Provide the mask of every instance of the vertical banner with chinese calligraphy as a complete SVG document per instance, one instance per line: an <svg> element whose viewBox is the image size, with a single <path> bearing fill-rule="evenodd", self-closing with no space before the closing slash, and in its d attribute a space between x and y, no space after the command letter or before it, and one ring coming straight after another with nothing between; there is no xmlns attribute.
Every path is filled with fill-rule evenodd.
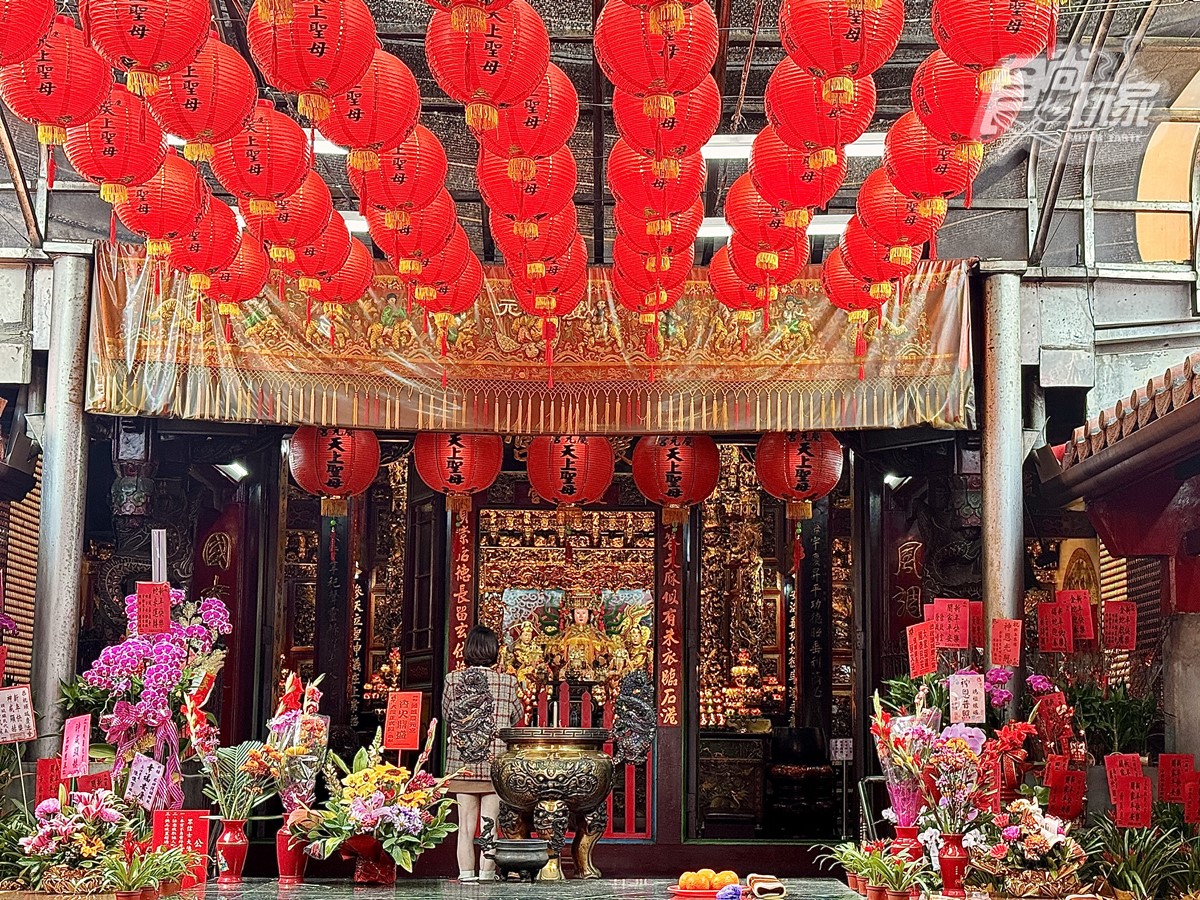
<svg viewBox="0 0 1200 900"><path fill-rule="evenodd" d="M679 529L665 527L663 534L662 586L659 594L658 653L659 658L658 713L658 727L680 727L682 718L682 643L683 631L682 594L683 568L681 535Z"/></svg>
<svg viewBox="0 0 1200 900"><path fill-rule="evenodd" d="M450 603L449 618L449 647L448 670L453 671L464 667L464 650L466 638L474 619L474 557L476 516L472 513L464 513L455 517L456 525L453 529L451 543Z"/></svg>

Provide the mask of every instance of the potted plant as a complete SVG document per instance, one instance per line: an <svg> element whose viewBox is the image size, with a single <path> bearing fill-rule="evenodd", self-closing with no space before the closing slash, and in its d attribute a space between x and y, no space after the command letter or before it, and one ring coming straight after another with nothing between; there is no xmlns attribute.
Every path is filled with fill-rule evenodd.
<svg viewBox="0 0 1200 900"><path fill-rule="evenodd" d="M862 847L863 865L861 875L866 879L866 891L865 896L870 900L886 900L885 870L888 864L888 860L894 857L888 842L881 840L866 842Z"/></svg>
<svg viewBox="0 0 1200 900"><path fill-rule="evenodd" d="M916 893L929 890L934 879L933 872L924 856L914 860L899 854L893 854L881 860L879 866L879 875L886 890L887 900L907 900Z"/></svg>
<svg viewBox="0 0 1200 900"><path fill-rule="evenodd" d="M970 853L970 867L974 876L992 888L994 892L1019 897L1061 897L1081 891L1080 874L1087 857L1080 844L1068 834L1068 826L1058 818L1045 813L1036 798L1026 797L1012 801L1001 813L995 815L980 831Z"/></svg>
<svg viewBox="0 0 1200 900"><path fill-rule="evenodd" d="M218 871L218 884L230 885L240 883L249 843L244 827L252 811L274 793L270 775L255 764L255 754L261 754L263 743L256 741L246 741L231 747L203 747L199 752L202 768L207 780L204 790L205 795L215 802L221 814L223 830L216 843L216 856Z"/></svg>
<svg viewBox="0 0 1200 900"><path fill-rule="evenodd" d="M133 839L132 833L126 831L119 851L106 854L101 862L101 870L104 886L115 893L117 900L141 900L144 888L154 888L153 863L145 848Z"/></svg>
<svg viewBox="0 0 1200 900"><path fill-rule="evenodd" d="M1092 756L1098 760L1110 753L1138 753L1146 764L1150 738L1159 717L1158 699L1152 690L1141 696L1134 695L1126 685L1121 683L1101 685L1094 681L1081 681L1067 688L1068 700L1074 709L1077 723L1084 729Z"/></svg>
<svg viewBox="0 0 1200 900"><path fill-rule="evenodd" d="M16 841L24 857L18 862L23 872L23 880L35 889L49 893L95 893L102 890L102 866L105 859L119 852L130 825L129 808L110 791L71 792L62 789L57 797L46 799L37 805L31 819L22 819L19 828L24 832Z"/></svg>
<svg viewBox="0 0 1200 900"><path fill-rule="evenodd" d="M1121 900L1164 900L1175 895L1177 883L1187 875L1188 855L1180 852L1184 839L1180 832L1170 828L1120 828L1106 816L1101 818L1081 839L1087 858L1083 873L1094 878L1103 891Z"/></svg>
<svg viewBox="0 0 1200 900"><path fill-rule="evenodd" d="M154 874L159 886L159 892L162 897L172 897L180 892L182 882L200 863L202 859L201 855L193 851L177 847L164 847L154 851L151 861Z"/></svg>
<svg viewBox="0 0 1200 900"><path fill-rule="evenodd" d="M857 844L853 842L846 842L828 848L828 852L816 858L819 865L826 863L840 865L846 874L849 887L857 893L865 893L865 885L860 885L860 873L865 866L865 857Z"/></svg>
<svg viewBox="0 0 1200 900"><path fill-rule="evenodd" d="M417 857L425 850L434 847L457 828L446 820L454 801L445 795L449 776L438 780L421 769L432 748L437 720L430 723L426 744L414 771L382 762L381 731L377 733L370 747L359 750L350 766L333 754L329 754L335 777L327 777L331 796L321 808L297 810L289 816L288 825L309 841L309 853L320 860L338 851L345 858L356 858L355 882L394 884L397 865L410 872Z"/></svg>

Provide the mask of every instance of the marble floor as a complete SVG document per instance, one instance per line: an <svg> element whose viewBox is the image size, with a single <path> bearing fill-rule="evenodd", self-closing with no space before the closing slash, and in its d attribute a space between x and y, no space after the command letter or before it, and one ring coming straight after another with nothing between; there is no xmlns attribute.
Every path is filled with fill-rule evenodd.
<svg viewBox="0 0 1200 900"><path fill-rule="evenodd" d="M451 880L406 879L401 875L394 888L361 887L342 881L316 882L281 890L274 880L247 880L240 888L215 890L209 885L206 900L284 900L382 900L392 896L406 900L548 900L669 900L668 881L625 880L571 881L530 885L519 883L460 884ZM799 900L849 900L856 897L843 883L830 879L805 879L786 882L790 897Z"/></svg>

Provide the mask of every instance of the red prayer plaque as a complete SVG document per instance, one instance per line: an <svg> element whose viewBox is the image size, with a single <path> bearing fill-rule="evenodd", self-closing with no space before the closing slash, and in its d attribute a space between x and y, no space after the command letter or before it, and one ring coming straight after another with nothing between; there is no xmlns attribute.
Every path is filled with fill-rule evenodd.
<svg viewBox="0 0 1200 900"><path fill-rule="evenodd" d="M35 804L47 799L58 796L59 786L62 780L61 773L61 760L57 757L44 757L38 759L36 765L35 794Z"/></svg>
<svg viewBox="0 0 1200 900"><path fill-rule="evenodd" d="M422 692L391 691L388 696L384 727L383 748L404 750L417 749L421 746L421 718Z"/></svg>
<svg viewBox="0 0 1200 900"><path fill-rule="evenodd" d="M965 599L938 598L934 600L934 620L936 624L935 647L939 649L969 649L971 645L970 634L970 602Z"/></svg>
<svg viewBox="0 0 1200 900"><path fill-rule="evenodd" d="M1186 784L1195 777L1195 762L1192 754L1159 754L1159 767L1158 798L1162 802L1181 803L1185 802L1184 791Z"/></svg>
<svg viewBox="0 0 1200 900"><path fill-rule="evenodd" d="M1069 605L1057 602L1043 602L1038 604L1038 643L1040 652L1072 653L1074 649L1071 609Z"/></svg>
<svg viewBox="0 0 1200 900"><path fill-rule="evenodd" d="M155 850L165 847L189 849L201 855L201 860L181 882L183 889L206 883L209 816L206 810L154 810L152 838Z"/></svg>
<svg viewBox="0 0 1200 900"><path fill-rule="evenodd" d="M82 775L76 778L76 790L80 792L94 792L101 789L112 790L112 775L111 770L104 770L93 774L88 774Z"/></svg>
<svg viewBox="0 0 1200 900"><path fill-rule="evenodd" d="M63 727L63 738L61 758L62 762L62 770L61 774L63 778L75 778L88 773L91 724L91 714L86 714L66 720Z"/></svg>
<svg viewBox="0 0 1200 900"><path fill-rule="evenodd" d="M1096 636L1091 598L1091 592L1087 590L1064 590L1056 592L1056 599L1058 603L1068 606L1071 612L1073 639L1076 644L1086 640L1094 640Z"/></svg>
<svg viewBox="0 0 1200 900"><path fill-rule="evenodd" d="M969 601L969 631L971 648L983 648L985 644L985 626L983 601Z"/></svg>
<svg viewBox="0 0 1200 900"><path fill-rule="evenodd" d="M910 672L910 677L917 678L937 672L937 648L935 647L934 622L921 622L907 627L908 649Z"/></svg>
<svg viewBox="0 0 1200 900"><path fill-rule="evenodd" d="M1021 649L1023 630L1023 621L1019 619L996 619L991 622L992 634L991 662L992 666L1006 666L1019 667L1021 663Z"/></svg>
<svg viewBox="0 0 1200 900"><path fill-rule="evenodd" d="M0 744L33 740L37 738L36 722L32 704L30 687L27 683L7 688L0 688Z"/></svg>
<svg viewBox="0 0 1200 900"><path fill-rule="evenodd" d="M1115 797L1115 784L1118 779L1124 777L1140 777L1143 773L1139 754L1114 754L1105 755L1104 763L1110 794Z"/></svg>
<svg viewBox="0 0 1200 900"><path fill-rule="evenodd" d="M170 604L170 585L166 582L137 582L137 633L141 635L164 633L170 630L171 619Z"/></svg>
<svg viewBox="0 0 1200 900"><path fill-rule="evenodd" d="M986 721L986 712L984 676L980 674L951 674L948 681L951 723L979 724Z"/></svg>
<svg viewBox="0 0 1200 900"><path fill-rule="evenodd" d="M4 683L3 682L6 669L6 665L8 649L6 645L0 645L0 684Z"/></svg>
<svg viewBox="0 0 1200 900"><path fill-rule="evenodd" d="M1112 795L1115 810L1114 823L1119 827L1148 828L1151 823L1152 795L1152 783L1150 778L1140 774L1135 776L1125 775L1118 776L1113 784Z"/></svg>
<svg viewBox="0 0 1200 900"><path fill-rule="evenodd" d="M1048 787L1053 786L1063 773L1068 770L1069 762L1067 755L1051 754L1047 756L1043 774L1043 782Z"/></svg>
<svg viewBox="0 0 1200 900"><path fill-rule="evenodd" d="M1132 601L1106 601L1104 608L1104 645L1107 649L1132 651L1137 649L1137 605Z"/></svg>
<svg viewBox="0 0 1200 900"><path fill-rule="evenodd" d="M1047 811L1052 815L1067 821L1076 819L1083 814L1084 802L1086 791L1086 772L1078 769L1062 769L1057 775L1053 783L1047 782L1049 793Z"/></svg>
<svg viewBox="0 0 1200 900"><path fill-rule="evenodd" d="M1184 784L1184 819L1186 824L1200 824L1200 780L1193 779Z"/></svg>

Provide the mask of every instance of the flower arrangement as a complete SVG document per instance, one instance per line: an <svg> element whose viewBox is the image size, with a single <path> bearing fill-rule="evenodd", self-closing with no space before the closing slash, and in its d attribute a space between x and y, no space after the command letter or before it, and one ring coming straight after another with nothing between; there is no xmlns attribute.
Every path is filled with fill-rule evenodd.
<svg viewBox="0 0 1200 900"><path fill-rule="evenodd" d="M30 832L19 839L18 843L24 854L22 880L36 889L54 893L96 893L103 889L101 866L105 859L118 853L131 824L128 807L110 791L102 789L94 792L60 792L58 797L46 799L37 805L29 826Z"/></svg>
<svg viewBox="0 0 1200 900"><path fill-rule="evenodd" d="M1083 849L1086 856L1085 876L1094 879L1101 893L1123 900L1164 900L1176 896L1189 896L1200 887L1189 876L1190 842L1177 830L1170 828L1124 828L1116 826L1110 818L1102 817L1083 836Z"/></svg>
<svg viewBox="0 0 1200 900"><path fill-rule="evenodd" d="M144 888L157 887L158 881L155 872L154 852L142 843L135 840L130 832L125 832L119 851L106 854L102 862L102 875L104 887L120 895L138 894Z"/></svg>
<svg viewBox="0 0 1200 900"><path fill-rule="evenodd" d="M981 759L986 738L983 730L955 723L946 729L932 742L926 761L926 774L921 783L926 808L922 815L923 823L943 834L964 834L980 827L986 822L988 799Z"/></svg>
<svg viewBox="0 0 1200 900"><path fill-rule="evenodd" d="M971 847L970 867L984 882L995 890L1016 897L1060 897L1079 891L1080 885L1079 875L1087 856L1061 820L1044 812L1035 798L1020 798L1013 801L982 828L981 839Z"/></svg>
<svg viewBox="0 0 1200 900"><path fill-rule="evenodd" d="M927 755L933 742L940 719L940 710L923 708L924 691L919 691L915 699L914 715L896 716L884 709L878 693L874 696L875 712L872 718L871 733L875 742L877 754L886 779L891 806L887 814L898 826L907 827L914 825L921 807L921 781Z"/></svg>
<svg viewBox="0 0 1200 900"><path fill-rule="evenodd" d="M261 754L264 745L258 741L246 741L234 746L212 748L210 753L201 754L201 764L207 780L204 790L205 795L216 803L223 818L227 820L247 820L253 809L274 795L274 782L270 773L262 770L252 759L256 754Z"/></svg>
<svg viewBox="0 0 1200 900"><path fill-rule="evenodd" d="M289 815L289 825L310 840L309 854L321 860L340 850L344 857L378 855L380 850L406 871L410 871L420 853L435 846L457 828L446 820L454 801L445 795L449 776L438 780L422 770L432 746L436 724L436 719L430 725L426 745L414 772L382 761L381 732L377 733L370 747L359 750L349 767L333 753L330 758L343 777L326 778L330 789L330 797L321 809L299 809Z"/></svg>
<svg viewBox="0 0 1200 900"><path fill-rule="evenodd" d="M114 785L138 752L152 754L166 769L155 805L162 808L179 808L183 803L179 762L193 751L193 726L208 722L205 717L180 716L187 703L195 710L203 708L224 660L224 650L217 647L219 639L232 631L227 607L218 596L206 596L191 602L182 590L171 590L172 623L168 632L146 635L137 633L137 595L125 597L129 634L123 642L104 648L86 672L62 689L68 714L91 713L97 716L106 741L113 746L114 761L113 772Z"/></svg>
<svg viewBox="0 0 1200 900"><path fill-rule="evenodd" d="M321 677L305 685L295 672L284 671L281 681L281 694L274 716L267 722L268 738L266 744L251 752L246 762L247 771L269 775L274 781L286 814L313 806L317 774L322 768L328 744L328 718L318 714L321 693L318 688Z"/></svg>

